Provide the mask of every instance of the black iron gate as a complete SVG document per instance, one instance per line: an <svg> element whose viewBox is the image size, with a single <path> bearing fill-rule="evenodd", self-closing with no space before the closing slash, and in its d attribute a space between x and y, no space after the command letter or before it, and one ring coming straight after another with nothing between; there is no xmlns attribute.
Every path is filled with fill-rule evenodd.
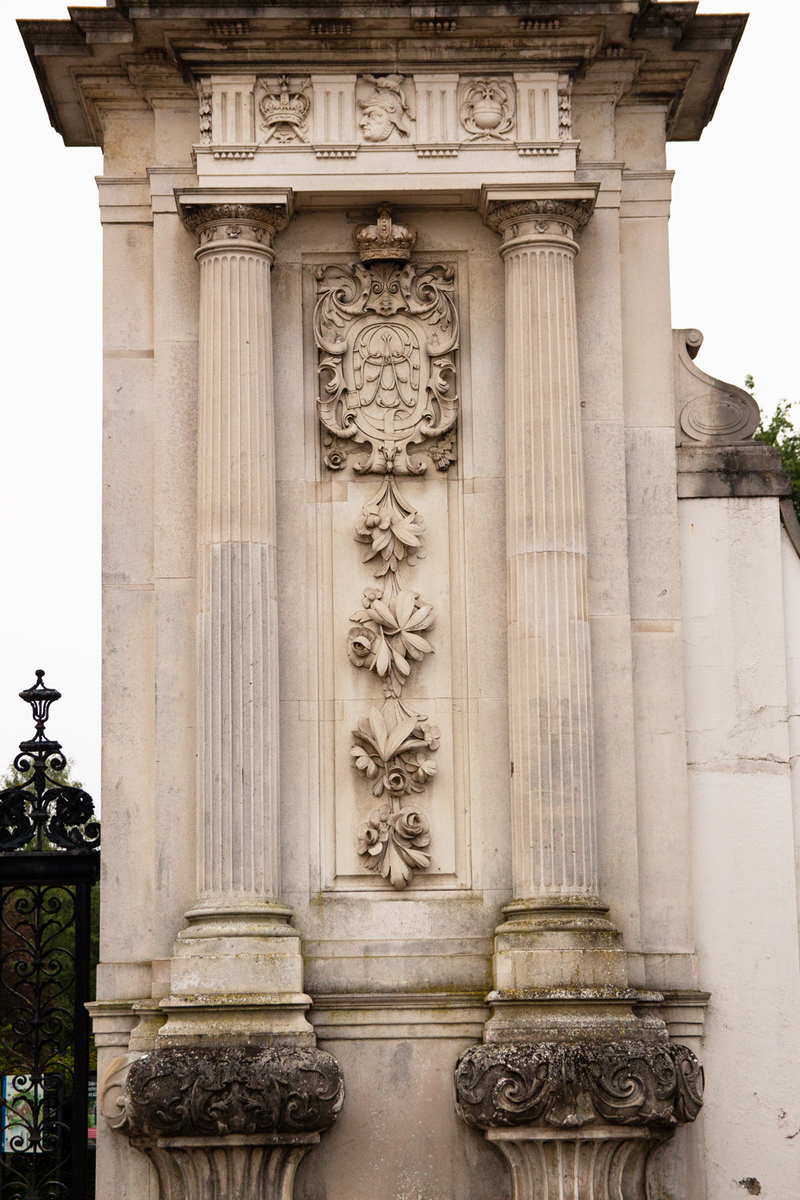
<svg viewBox="0 0 800 1200"><path fill-rule="evenodd" d="M36 671L37 683L19 694L33 709L35 737L21 743L13 765L20 781L0 793L0 1200L90 1200L94 1195L94 1170L88 1154L90 1031L85 1004L89 997L91 940L91 896L98 879L100 831L91 797L63 777L67 764L59 743L48 739L45 732L50 706L61 694L43 684L44 671Z"/></svg>

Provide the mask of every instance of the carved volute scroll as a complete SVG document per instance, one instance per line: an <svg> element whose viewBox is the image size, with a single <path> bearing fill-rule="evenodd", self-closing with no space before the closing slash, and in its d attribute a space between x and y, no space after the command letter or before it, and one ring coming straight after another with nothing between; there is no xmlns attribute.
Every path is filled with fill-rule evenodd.
<svg viewBox="0 0 800 1200"><path fill-rule="evenodd" d="M397 476L420 476L431 461L443 472L455 458L454 441L458 404L455 355L459 333L453 266L409 263L416 231L393 223L389 205L381 206L376 224L358 227L353 235L362 262L318 267L314 334L318 357L318 410L323 430L324 463L330 470L342 470L352 452L354 472L384 477L356 523L355 539L363 545L363 561L371 566L374 582L364 591L361 608L352 615L347 654L354 667L374 672L382 685L383 707L373 706L353 730L352 763L380 803L358 831L358 849L366 868L378 873L399 890L410 882L413 871L429 867L430 821L411 798L424 792L437 767L433 755L439 745L440 731L404 701L402 692L412 672L435 650L427 636L434 623L434 613L404 574L424 556L424 520L398 486Z"/></svg>
<svg viewBox="0 0 800 1200"><path fill-rule="evenodd" d="M703 342L703 334L697 329L673 330L675 355L676 445L730 446L751 440L760 422L760 410L754 398L744 390L703 373L693 362Z"/></svg>

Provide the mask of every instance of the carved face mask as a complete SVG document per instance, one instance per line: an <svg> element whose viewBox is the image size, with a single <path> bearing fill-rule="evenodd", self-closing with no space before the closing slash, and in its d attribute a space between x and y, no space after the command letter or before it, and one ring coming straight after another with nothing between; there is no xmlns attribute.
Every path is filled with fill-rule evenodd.
<svg viewBox="0 0 800 1200"><path fill-rule="evenodd" d="M364 137L368 141L376 142L387 140L391 133L394 122L385 107L381 104L363 108L363 113L359 121Z"/></svg>

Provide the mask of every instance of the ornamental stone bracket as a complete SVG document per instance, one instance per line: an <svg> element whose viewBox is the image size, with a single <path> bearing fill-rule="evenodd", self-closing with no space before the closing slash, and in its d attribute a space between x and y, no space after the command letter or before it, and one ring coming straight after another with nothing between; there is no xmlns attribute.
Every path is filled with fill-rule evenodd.
<svg viewBox="0 0 800 1200"><path fill-rule="evenodd" d="M748 391L716 379L699 369L694 361L703 343L703 334L698 329L675 329L673 335L678 497L682 499L770 496L785 498L791 496L791 482L783 470L779 450L753 438L762 417L756 400ZM791 503L782 506L782 515L790 537L797 538L799 534Z"/></svg>
<svg viewBox="0 0 800 1200"><path fill-rule="evenodd" d="M222 1047L214 1049L166 1049L140 1055L126 1055L112 1062L100 1085L100 1109L111 1128L128 1135L131 1143L151 1160L158 1178L161 1200L214 1200L235 1196L239 1200L290 1200L297 1166L309 1149L319 1142L321 1133L334 1123L343 1107L344 1089L341 1072L333 1056L317 1049L240 1047Z"/></svg>
<svg viewBox="0 0 800 1200"><path fill-rule="evenodd" d="M503 1153L511 1169L514 1200L533 1200L552 1195L567 1200L646 1200L646 1168L652 1151L669 1138L677 1125L695 1120L702 1105L703 1071L691 1050L666 1042L629 1041L589 1043L487 1044L466 1050L457 1061L455 1079L458 1113L467 1124L479 1130Z"/></svg>

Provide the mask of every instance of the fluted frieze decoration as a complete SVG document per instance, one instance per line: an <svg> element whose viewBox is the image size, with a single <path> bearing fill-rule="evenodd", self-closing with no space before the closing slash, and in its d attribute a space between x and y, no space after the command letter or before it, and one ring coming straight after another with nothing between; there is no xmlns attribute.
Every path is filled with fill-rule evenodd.
<svg viewBox="0 0 800 1200"><path fill-rule="evenodd" d="M541 1043L529 1045L488 1044L469 1048L460 1056L456 1069L456 1092L459 1113L466 1123L481 1130L538 1123L559 1128L579 1128L595 1123L617 1124L667 1128L694 1120L702 1107L704 1072L690 1049L666 1042L625 1042L611 1043Z"/></svg>
<svg viewBox="0 0 800 1200"><path fill-rule="evenodd" d="M318 268L314 334L318 352L319 414L323 429L324 463L331 471L344 469L349 451L362 451L353 466L357 474L375 473L385 477L356 522L355 538L363 547L362 560L371 565L374 583L364 590L361 607L352 615L347 647L352 666L373 673L380 682L384 704L371 707L353 731L352 760L376 799L382 800L358 830L358 851L364 866L402 890L416 871L430 867L430 820L423 810L407 799L423 792L436 772L435 753L441 732L402 697L414 666L421 668L434 648L427 635L434 625L434 612L403 574L425 556L423 518L397 484L397 475L416 476L427 471L426 455L441 472L454 460L453 436L458 413L455 355L459 333L452 266L417 266L407 262L416 233L392 222L390 206L382 205L375 225L358 227L355 237L363 262Z"/></svg>

